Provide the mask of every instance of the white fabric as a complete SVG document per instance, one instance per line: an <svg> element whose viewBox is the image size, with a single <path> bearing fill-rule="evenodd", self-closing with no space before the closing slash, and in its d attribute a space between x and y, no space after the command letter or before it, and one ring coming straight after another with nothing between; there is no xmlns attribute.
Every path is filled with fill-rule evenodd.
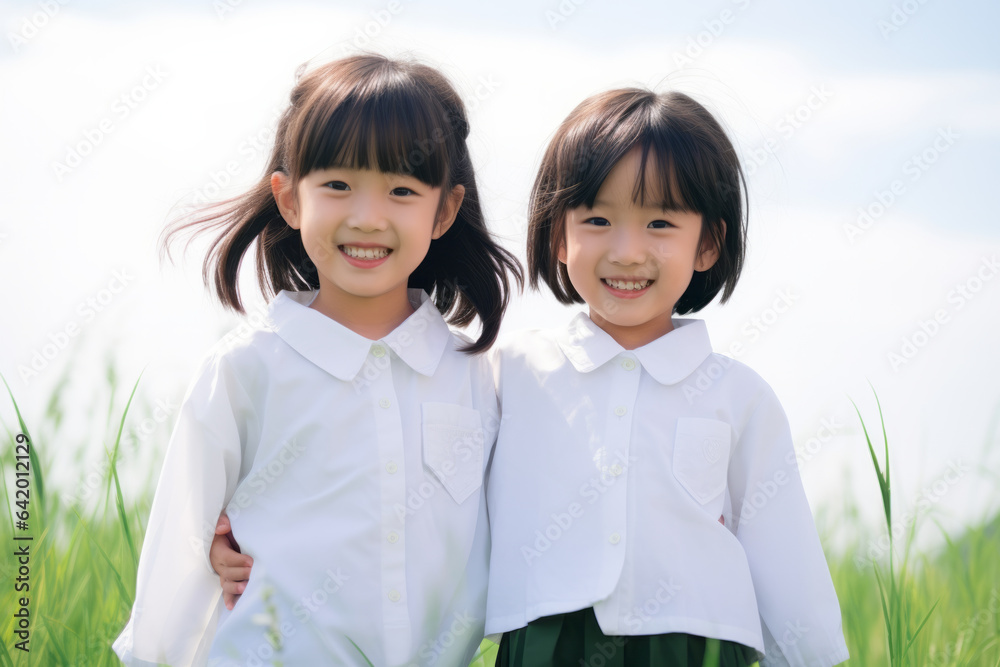
<svg viewBox="0 0 1000 667"><path fill-rule="evenodd" d="M416 312L380 342L369 341L309 307L316 292L280 293L270 304L268 322L248 335L227 337L207 357L187 393L163 465L142 550L133 615L113 648L127 664L367 665L359 650L375 665L468 665L483 635L489 540L483 480L497 429L495 390L486 358L457 351L464 341L452 334L425 292L410 290ZM220 584L207 559L216 518L225 507L243 551L255 559L250 583L232 613L223 606Z"/></svg>
<svg viewBox="0 0 1000 667"><path fill-rule="evenodd" d="M839 604L799 476L787 419L772 389L749 368L722 355L713 354L704 321L676 319L674 331L634 351L626 351L581 312L563 331L523 332L502 347L494 363L502 416L487 495L493 536L486 631L493 634L522 627L536 618L593 607L602 631L611 636L680 632L735 641L767 653L762 665L828 666L847 660ZM773 640L765 646L762 621Z"/></svg>

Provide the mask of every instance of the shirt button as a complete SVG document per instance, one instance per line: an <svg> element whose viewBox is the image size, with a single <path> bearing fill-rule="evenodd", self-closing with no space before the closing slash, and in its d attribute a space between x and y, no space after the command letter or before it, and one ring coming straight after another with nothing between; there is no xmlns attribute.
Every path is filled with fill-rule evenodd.
<svg viewBox="0 0 1000 667"><path fill-rule="evenodd" d="M383 398L378 401L381 408L389 408L391 404L390 400L387 398Z"/></svg>
<svg viewBox="0 0 1000 667"><path fill-rule="evenodd" d="M633 370L636 365L634 360L630 358L624 358L621 363L621 367L626 370Z"/></svg>
<svg viewBox="0 0 1000 667"><path fill-rule="evenodd" d="M612 475L617 476L621 475L623 471L622 467L618 464L614 464L610 469L610 471Z"/></svg>
<svg viewBox="0 0 1000 667"><path fill-rule="evenodd" d="M372 354L376 357L383 357L385 354L385 348L380 345L375 345L372 349Z"/></svg>
<svg viewBox="0 0 1000 667"><path fill-rule="evenodd" d="M385 466L386 471L390 474L393 474L397 472L398 468L397 464L393 461L388 461Z"/></svg>
<svg viewBox="0 0 1000 667"><path fill-rule="evenodd" d="M618 544L621 540L621 536L617 533L612 533L609 538L609 542L614 545Z"/></svg>
<svg viewBox="0 0 1000 667"><path fill-rule="evenodd" d="M624 416L627 412L627 408L624 406L619 406L615 408L614 413L618 416Z"/></svg>
<svg viewBox="0 0 1000 667"><path fill-rule="evenodd" d="M393 545L399 541L399 535L394 531L387 534L387 541Z"/></svg>
<svg viewBox="0 0 1000 667"><path fill-rule="evenodd" d="M397 602L401 599L401 595L399 591L395 589L391 589L387 595L389 600L393 602Z"/></svg>

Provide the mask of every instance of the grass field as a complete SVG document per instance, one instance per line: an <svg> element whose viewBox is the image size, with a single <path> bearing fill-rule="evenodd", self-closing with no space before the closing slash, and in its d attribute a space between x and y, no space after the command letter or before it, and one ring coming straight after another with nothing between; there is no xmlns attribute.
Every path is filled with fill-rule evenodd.
<svg viewBox="0 0 1000 667"><path fill-rule="evenodd" d="M125 417L133 398L120 396L106 420L108 461L91 478L93 503L76 502L46 485L46 474L54 457L86 443L71 441L71 435L61 431L63 416L59 396L53 396L45 415L37 424L4 424L2 468L5 515L0 518L0 535L6 555L0 560L0 608L6 610L0 622L0 665L95 666L120 664L109 647L128 619L134 592L137 558L152 492L152 471L144 471L151 481L142 497L129 497L121 491L117 472L129 423L149 412L136 392L132 415ZM1000 667L1000 515L967 527L963 533L945 537L945 548L921 554L908 545L909 540L887 542L888 527L881 536L861 527L857 509L849 504L836 515L824 507L820 524L857 529L852 545L841 553L826 553L842 608L845 634L852 658L847 664L860 666L911 665ZM886 518L893 494L885 463L891 452L878 418L865 420ZM20 597L30 596L29 653L15 648L25 635L18 636ZM19 433L32 439L31 477L18 476ZM17 592L14 587L23 576L15 551L29 544L30 592ZM879 537L888 548L873 562L859 558ZM484 641L482 656L474 665L492 665L496 649ZM17 485L30 487L30 504L18 504ZM168 435L168 427L156 433L161 449ZM911 536L916 526L928 518L919 516L905 534ZM17 525L24 519L27 531Z"/></svg>

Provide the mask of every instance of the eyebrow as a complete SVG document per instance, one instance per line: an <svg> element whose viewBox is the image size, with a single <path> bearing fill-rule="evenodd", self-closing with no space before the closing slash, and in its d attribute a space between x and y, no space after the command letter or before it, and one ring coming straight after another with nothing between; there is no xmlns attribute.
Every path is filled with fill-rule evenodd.
<svg viewBox="0 0 1000 667"><path fill-rule="evenodd" d="M670 208L664 208L657 205L647 205L642 207L651 211L655 211L659 214L667 214L665 215L688 212L684 209ZM594 203L592 208L602 207L609 208L613 205L600 199L595 199Z"/></svg>

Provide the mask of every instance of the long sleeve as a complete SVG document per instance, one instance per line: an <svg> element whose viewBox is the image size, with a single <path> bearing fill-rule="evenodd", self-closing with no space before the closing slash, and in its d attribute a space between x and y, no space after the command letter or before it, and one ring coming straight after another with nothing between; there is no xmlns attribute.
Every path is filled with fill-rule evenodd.
<svg viewBox="0 0 1000 667"><path fill-rule="evenodd" d="M787 418L776 396L767 388L739 436L729 468L729 483L732 499L735 534L745 550L757 599L765 643L765 655L761 667L827 667L847 660L849 656L843 635L840 607L799 474Z"/></svg>
<svg viewBox="0 0 1000 667"><path fill-rule="evenodd" d="M217 518L236 488L241 465L241 445L246 439L246 424L250 401L225 358L213 353L202 365L184 400L166 454L153 502L138 567L136 596L130 620L112 647L125 664L141 666L164 663L175 666L204 664L221 606L222 587L207 558Z"/></svg>

